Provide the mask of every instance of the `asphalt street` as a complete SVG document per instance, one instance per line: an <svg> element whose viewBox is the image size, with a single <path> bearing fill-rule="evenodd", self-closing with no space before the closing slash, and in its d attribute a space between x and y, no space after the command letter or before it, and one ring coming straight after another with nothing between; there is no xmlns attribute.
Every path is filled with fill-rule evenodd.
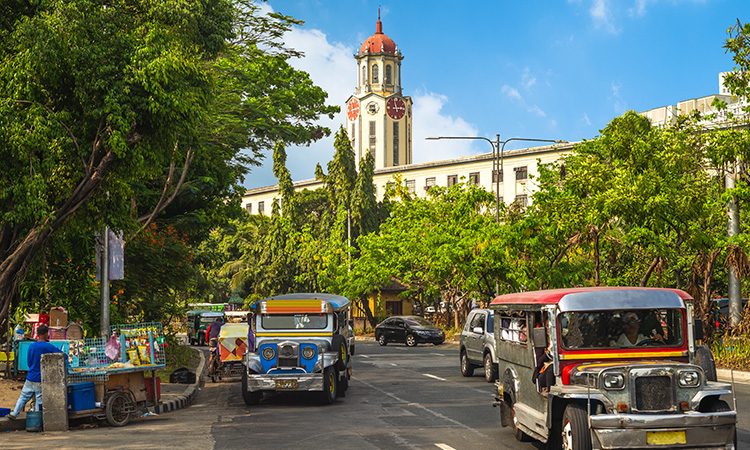
<svg viewBox="0 0 750 450"><path fill-rule="evenodd" d="M522 443L515 440L509 428L499 427L499 409L492 407L492 387L484 381L482 369L477 369L474 377L465 378L460 375L458 364L458 346L454 343L439 346L425 345L410 349L399 343L381 347L374 342L358 342L353 360L354 375L346 396L327 406L321 405L314 393L267 396L258 406L248 407L242 402L239 379L205 384L192 407L165 414L137 419L121 429L104 426L88 429L79 428L63 433L8 433L0 439L0 447L12 449L43 448L68 449L149 449L153 448L210 449L424 449L459 450L508 449L531 450L544 448L539 442ZM750 449L750 385L737 383L737 401L739 408L739 449Z"/></svg>

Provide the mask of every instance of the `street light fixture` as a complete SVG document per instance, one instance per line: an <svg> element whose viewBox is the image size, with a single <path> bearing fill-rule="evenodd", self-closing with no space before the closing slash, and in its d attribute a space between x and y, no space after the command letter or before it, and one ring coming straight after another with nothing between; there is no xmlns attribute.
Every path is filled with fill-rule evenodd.
<svg viewBox="0 0 750 450"><path fill-rule="evenodd" d="M485 137L459 136L449 136L427 137L426 140L442 140L446 139L467 140L484 140L488 142L492 145L493 163L493 177L495 178L496 198L496 220L499 224L499 212L500 198L499 193L500 177L503 173L504 165L504 147L508 142L515 141L543 142L560 144L567 143L569 141L561 140L540 139L513 137L502 142L498 133L495 141Z"/></svg>

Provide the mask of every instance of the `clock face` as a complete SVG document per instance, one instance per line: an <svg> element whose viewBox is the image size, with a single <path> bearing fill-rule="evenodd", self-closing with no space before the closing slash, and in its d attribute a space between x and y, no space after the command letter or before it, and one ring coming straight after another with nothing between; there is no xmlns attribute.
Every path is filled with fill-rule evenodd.
<svg viewBox="0 0 750 450"><path fill-rule="evenodd" d="M386 108L387 113L392 119L397 120L401 119L404 115L406 111L406 106L404 100L400 97L394 96L387 101Z"/></svg>
<svg viewBox="0 0 750 450"><path fill-rule="evenodd" d="M349 121L354 121L358 118L360 106L359 102L356 98L352 98L348 104L347 109L347 114Z"/></svg>

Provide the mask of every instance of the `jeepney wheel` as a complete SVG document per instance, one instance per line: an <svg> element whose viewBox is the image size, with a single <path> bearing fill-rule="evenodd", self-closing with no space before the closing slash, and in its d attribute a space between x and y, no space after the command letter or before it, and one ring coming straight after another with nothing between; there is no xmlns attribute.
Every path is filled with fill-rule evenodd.
<svg viewBox="0 0 750 450"><path fill-rule="evenodd" d="M711 398L709 399L705 399L701 404L699 409L703 412L720 412L731 411L732 409L726 401L715 398ZM734 441L734 448L737 449L737 431L735 426Z"/></svg>
<svg viewBox="0 0 750 450"><path fill-rule="evenodd" d="M587 416L585 408L577 404L569 404L564 411L562 421L562 450L591 450L592 446L591 437L587 422Z"/></svg>
<svg viewBox="0 0 750 450"><path fill-rule="evenodd" d="M130 413L127 409L131 402L127 394L121 391L119 391L112 394L107 401L105 411L107 421L110 426L117 427L125 426L130 421Z"/></svg>
<svg viewBox="0 0 750 450"><path fill-rule="evenodd" d="M709 347L705 345L697 345L695 348L695 364L701 367L703 370L707 381L717 381L717 375L715 361Z"/></svg>
<svg viewBox="0 0 750 450"><path fill-rule="evenodd" d="M413 347L417 345L416 339L415 338L413 334L408 334L406 337L405 342L406 346L411 347Z"/></svg>
<svg viewBox="0 0 750 450"><path fill-rule="evenodd" d="M510 408L511 416L511 421L513 429L514 437L520 442L530 442L530 437L518 427L518 421L515 410L515 403L513 403Z"/></svg>
<svg viewBox="0 0 750 450"><path fill-rule="evenodd" d="M468 357L465 350L462 350L460 357L460 368L462 376L467 377L472 377L474 370L474 366L469 362Z"/></svg>
<svg viewBox="0 0 750 450"><path fill-rule="evenodd" d="M334 349L338 352L338 356L337 367L340 371L345 371L349 362L349 354L346 341L343 336L339 335L335 335L333 339L332 344L332 349Z"/></svg>
<svg viewBox="0 0 750 450"><path fill-rule="evenodd" d="M247 369L243 369L242 381L241 386L242 392L242 396L244 401L247 406L257 405L260 401L262 397L262 391L249 392L247 388L248 380Z"/></svg>
<svg viewBox="0 0 750 450"><path fill-rule="evenodd" d="M323 383L323 391L321 397L322 403L327 404L332 404L335 400L337 395L338 381L338 377L336 372L333 367L329 367L324 370Z"/></svg>
<svg viewBox="0 0 750 450"><path fill-rule="evenodd" d="M387 343L387 341L384 335L385 334L380 334L377 338L378 342L380 346L385 346Z"/></svg>

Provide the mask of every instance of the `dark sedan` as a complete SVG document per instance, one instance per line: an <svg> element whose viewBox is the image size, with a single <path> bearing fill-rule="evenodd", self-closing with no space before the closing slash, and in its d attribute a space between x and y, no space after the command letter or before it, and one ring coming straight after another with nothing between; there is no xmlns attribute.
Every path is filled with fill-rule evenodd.
<svg viewBox="0 0 750 450"><path fill-rule="evenodd" d="M443 343L445 339L445 335L443 331L422 317L416 316L394 316L388 318L375 327L375 337L379 344L383 346L390 342L402 342L411 348L419 343L431 343L435 345L439 345Z"/></svg>

